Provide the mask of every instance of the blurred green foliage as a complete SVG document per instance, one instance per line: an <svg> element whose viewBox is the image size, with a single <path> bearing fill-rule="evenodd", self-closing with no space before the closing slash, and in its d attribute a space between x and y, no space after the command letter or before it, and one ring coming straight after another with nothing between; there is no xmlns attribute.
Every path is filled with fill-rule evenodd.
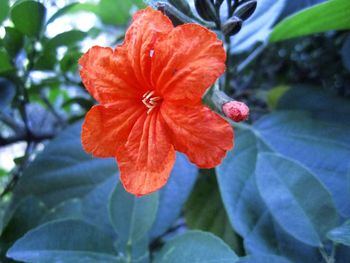
<svg viewBox="0 0 350 263"><path fill-rule="evenodd" d="M235 35L223 37L219 25L238 13L227 10L225 1L205 1L217 11L212 20L206 21L199 17L193 1L179 0L164 1L152 0L107 0L80 2L68 1L0 0L0 152L1 156L0 179L1 200L0 207L0 262L7 262L242 262L269 263L308 262L348 262L350 257L350 198L350 63L349 2L345 0L313 1L257 0L257 7L252 17L242 23L242 29ZM93 158L84 152L80 142L81 120L94 103L81 83L77 62L82 53L95 44L114 46L122 41L133 11L148 5L164 10L175 23L196 22L214 30L223 38L228 54L226 80L220 80L221 87L233 97L246 102L251 107L251 116L248 122L241 124L233 123L235 130L235 147L215 170L199 170L184 157L179 153L168 184L157 193L145 197L137 198L125 192L119 180L115 160ZM96 20L89 28L83 27L91 18ZM238 5L249 1L228 1Z"/></svg>

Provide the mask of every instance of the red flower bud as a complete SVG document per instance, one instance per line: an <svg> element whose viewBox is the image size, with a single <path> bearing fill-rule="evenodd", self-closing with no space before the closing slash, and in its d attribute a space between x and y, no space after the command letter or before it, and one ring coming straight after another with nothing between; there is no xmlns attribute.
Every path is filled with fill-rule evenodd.
<svg viewBox="0 0 350 263"><path fill-rule="evenodd" d="M223 103L222 109L225 116L236 122L240 122L248 119L249 115L249 109L247 105L245 103L237 101L230 101L224 104Z"/></svg>

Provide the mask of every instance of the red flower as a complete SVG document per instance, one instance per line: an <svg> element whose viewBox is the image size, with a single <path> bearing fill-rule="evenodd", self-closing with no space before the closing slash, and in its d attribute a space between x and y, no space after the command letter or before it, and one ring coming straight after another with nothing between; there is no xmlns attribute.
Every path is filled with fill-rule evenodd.
<svg viewBox="0 0 350 263"><path fill-rule="evenodd" d="M218 115L202 104L201 99L203 94L225 70L225 53L221 43L214 33L196 24L186 24L174 28L170 20L160 12L148 8L135 13L132 23L126 34L124 43L114 49L95 46L82 56L80 60L82 81L89 92L100 104L95 106L87 113L82 130L82 143L85 150L97 157L116 157L121 175L121 180L126 190L138 196L154 192L165 184L175 161L175 150L185 153L193 163L202 168L210 168L219 164L225 155L233 146L233 131L230 125Z"/></svg>

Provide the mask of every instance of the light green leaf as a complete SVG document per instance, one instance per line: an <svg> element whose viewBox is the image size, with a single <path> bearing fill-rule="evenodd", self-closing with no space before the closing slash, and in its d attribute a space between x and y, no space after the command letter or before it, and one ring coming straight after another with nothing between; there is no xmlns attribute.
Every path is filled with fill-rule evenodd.
<svg viewBox="0 0 350 263"><path fill-rule="evenodd" d="M40 2L28 0L29 1L23 1L19 3L14 5L11 11L11 18L16 28L24 34L30 37L38 37L42 30L46 15L46 8Z"/></svg>
<svg viewBox="0 0 350 263"><path fill-rule="evenodd" d="M343 30L350 29L350 1L346 0L332 0L325 2L303 10L283 20L275 26L270 36L270 42L275 42L297 37L333 30Z"/></svg>
<svg viewBox="0 0 350 263"><path fill-rule="evenodd" d="M117 257L113 256L117 253L113 248L113 241L110 237L101 232L94 226L79 220L63 220L48 223L30 231L16 242L8 251L7 256L18 261L33 262L93 262L119 262Z"/></svg>
<svg viewBox="0 0 350 263"><path fill-rule="evenodd" d="M350 220L349 220L340 226L331 230L327 235L328 238L333 241L333 242L342 244L346 246L350 246Z"/></svg>
<svg viewBox="0 0 350 263"><path fill-rule="evenodd" d="M237 262L238 258L232 250L220 239L214 235L209 233L198 231L188 231L188 232L169 241L165 245L161 250L156 256L154 263L202 263L206 262L215 263L232 263Z"/></svg>
<svg viewBox="0 0 350 263"><path fill-rule="evenodd" d="M0 24L7 18L9 11L9 1L7 0L0 0Z"/></svg>
<svg viewBox="0 0 350 263"><path fill-rule="evenodd" d="M224 242L232 247L234 251L240 255L244 253L241 240L238 237L231 226L224 208L216 180L215 170L210 170L211 172L207 174L200 174L195 186L186 204L185 211L185 217L187 225L190 229L196 229L210 232L221 238Z"/></svg>
<svg viewBox="0 0 350 263"><path fill-rule="evenodd" d="M127 243L131 245L146 235L152 226L157 212L158 202L158 193L156 193L140 197L137 197L125 191L124 186L120 183L116 185L116 186L110 197L109 209L111 222L120 240L119 240L121 247L125 249Z"/></svg>
<svg viewBox="0 0 350 263"><path fill-rule="evenodd" d="M258 189L269 210L278 223L290 234L296 238L312 246L320 246L326 235L329 230L336 226L338 220L337 213L330 194L312 173L297 163L275 154L269 153L259 153L256 169L256 176Z"/></svg>

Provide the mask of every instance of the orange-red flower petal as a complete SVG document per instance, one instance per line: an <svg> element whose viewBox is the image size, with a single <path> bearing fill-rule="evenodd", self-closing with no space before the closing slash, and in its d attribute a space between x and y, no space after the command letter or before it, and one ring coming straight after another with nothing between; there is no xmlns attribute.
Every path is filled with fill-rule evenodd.
<svg viewBox="0 0 350 263"><path fill-rule="evenodd" d="M121 174L120 178L126 190L138 196L147 194L156 191L166 183L169 176L175 160L175 151L173 146L170 141L170 137L163 119L158 110L149 115L145 113L138 119L130 133L126 143L117 153L116 157Z"/></svg>
<svg viewBox="0 0 350 263"><path fill-rule="evenodd" d="M128 55L136 78L143 88L151 90L150 79L151 58L152 59L151 53L158 38L165 36L174 28L169 18L164 15L160 12L149 7L143 10L138 11L133 17L133 21L126 34L123 46L128 49Z"/></svg>
<svg viewBox="0 0 350 263"><path fill-rule="evenodd" d="M132 103L127 100L122 100L108 106L98 105L92 107L85 117L85 120L82 127L82 133L81 137L84 150L92 154L97 157L115 157L117 150L120 146L125 144L127 138L131 130L135 123L144 112L144 105Z"/></svg>
<svg viewBox="0 0 350 263"><path fill-rule="evenodd" d="M233 130L228 122L205 106L200 105L192 106L180 105L169 102L163 104L161 108L162 115L172 133L172 142L177 150L186 154L193 163L202 168L211 168L221 163L227 151L233 147Z"/></svg>
<svg viewBox="0 0 350 263"><path fill-rule="evenodd" d="M225 71L225 63L226 55L221 41L217 39L216 34L201 26L196 24L186 24L177 27L173 30L165 37L158 40L154 47L154 52L151 71L153 86L162 94L165 99L172 100L178 100L187 99L188 103L200 101L204 93L216 80Z"/></svg>
<svg viewBox="0 0 350 263"><path fill-rule="evenodd" d="M114 49L95 46L91 48L80 58L79 63L81 66L80 74L84 85L92 96L99 102L103 104L112 103L119 99L128 98L132 98L138 95L137 90L138 85L135 81L134 74L130 63L128 57L127 49L120 48Z"/></svg>

